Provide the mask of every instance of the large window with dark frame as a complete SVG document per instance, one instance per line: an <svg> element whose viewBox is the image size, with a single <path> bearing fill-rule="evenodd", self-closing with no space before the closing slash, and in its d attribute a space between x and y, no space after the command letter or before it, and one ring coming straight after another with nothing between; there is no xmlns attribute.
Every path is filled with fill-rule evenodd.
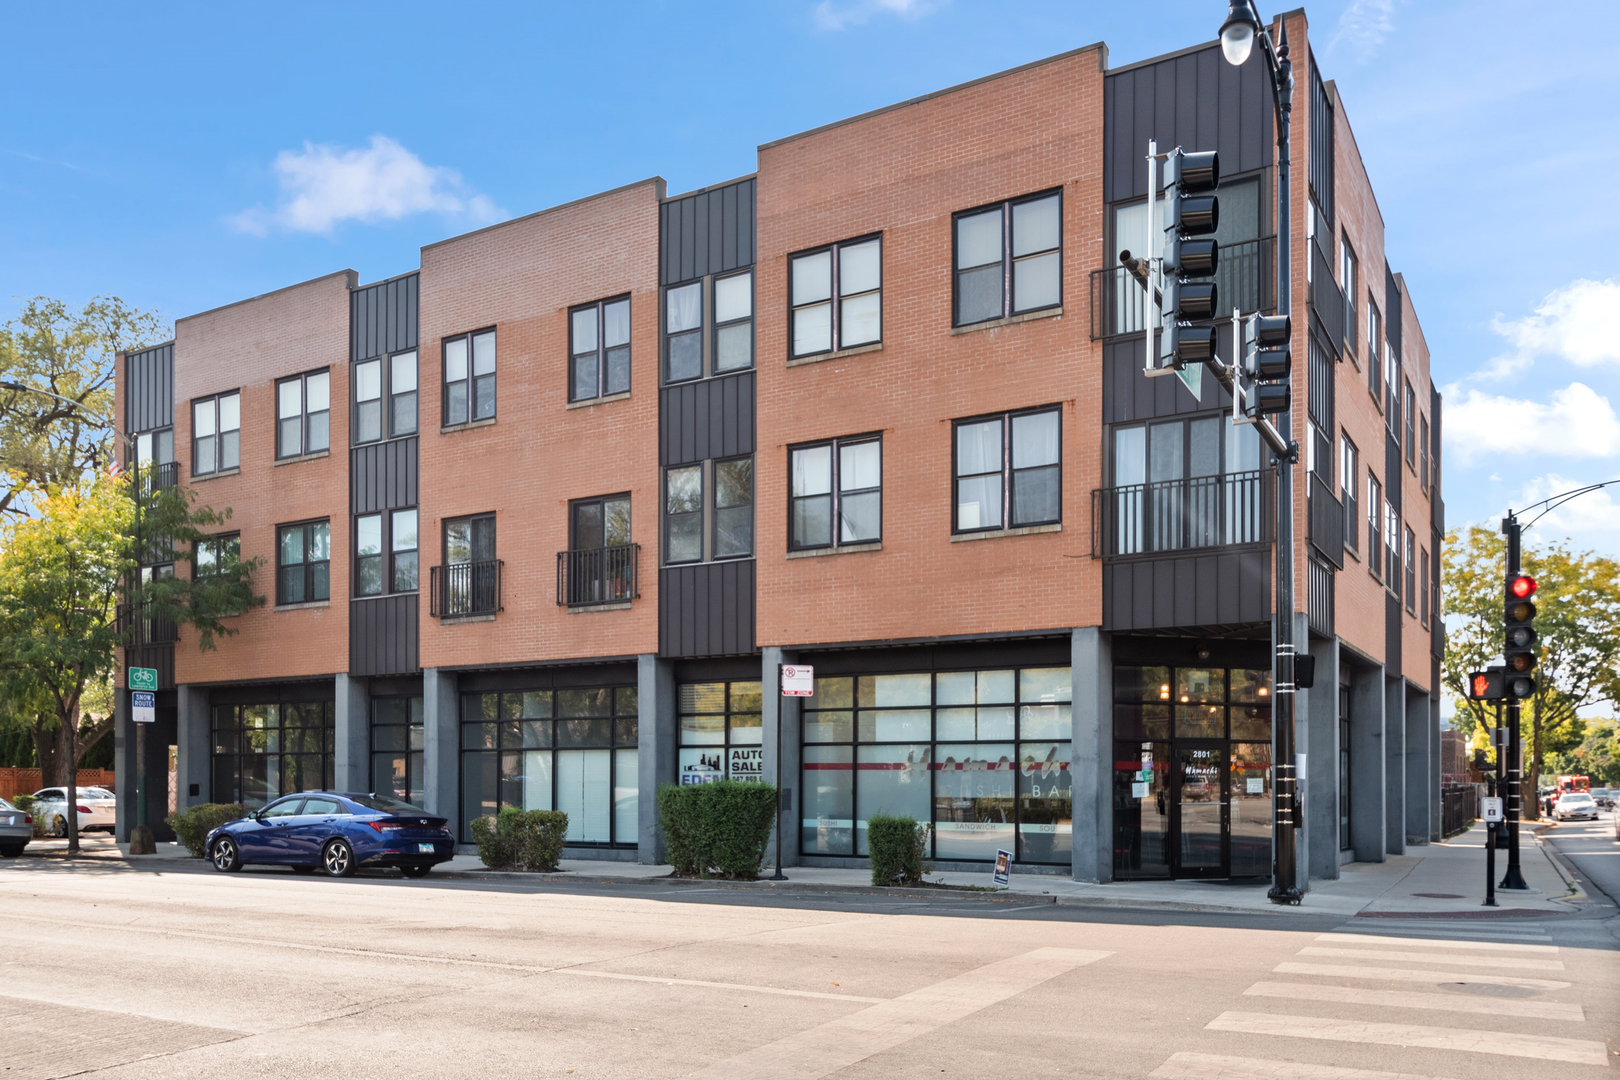
<svg viewBox="0 0 1620 1080"><path fill-rule="evenodd" d="M765 780L763 765L762 682L755 680L680 685L677 693L679 734L678 761L678 782L683 785L726 779L753 783Z"/></svg>
<svg viewBox="0 0 1620 1080"><path fill-rule="evenodd" d="M1356 298L1359 290L1359 262L1347 234L1341 237L1341 279L1345 308L1345 351L1358 367L1361 361L1357 349L1357 335L1359 330Z"/></svg>
<svg viewBox="0 0 1620 1080"><path fill-rule="evenodd" d="M690 381L752 368L754 360L753 316L755 303L751 268L738 271L718 274L666 288L664 293L663 330L664 381L670 383Z"/></svg>
<svg viewBox="0 0 1620 1080"><path fill-rule="evenodd" d="M1417 459L1416 434L1416 397L1411 382L1407 381L1404 386L1404 402L1403 406L1404 428L1404 450L1407 463L1415 472Z"/></svg>
<svg viewBox="0 0 1620 1080"><path fill-rule="evenodd" d="M334 767L334 702L314 701L212 706L212 801L220 803L239 803L254 809L283 795L310 790L332 790Z"/></svg>
<svg viewBox="0 0 1620 1080"><path fill-rule="evenodd" d="M1417 615L1416 566L1416 549L1414 532L1408 525L1403 532L1403 552L1405 601L1408 613Z"/></svg>
<svg viewBox="0 0 1620 1080"><path fill-rule="evenodd" d="M630 315L630 298L626 296L596 302L570 309L569 316L570 351L569 388L570 401L581 401L629 392L631 384Z"/></svg>
<svg viewBox="0 0 1620 1080"><path fill-rule="evenodd" d="M566 604L577 605L625 602L636 598L636 549L632 546L631 523L631 501L629 492L577 500L569 504L569 551L565 554Z"/></svg>
<svg viewBox="0 0 1620 1080"><path fill-rule="evenodd" d="M1359 538L1358 495L1360 471L1358 449L1347 433L1341 432L1341 475L1340 479L1345 527L1345 546L1353 553L1359 552Z"/></svg>
<svg viewBox="0 0 1620 1080"><path fill-rule="evenodd" d="M1430 624L1431 598L1430 580L1431 570L1429 554L1426 548L1420 547L1418 560L1419 568L1419 588L1421 596L1421 609L1420 622L1424 629L1428 629Z"/></svg>
<svg viewBox="0 0 1620 1080"><path fill-rule="evenodd" d="M709 460L665 469L663 532L663 560L665 564L690 563L748 557L753 555L754 523L754 476L752 455L728 459Z"/></svg>
<svg viewBox="0 0 1620 1080"><path fill-rule="evenodd" d="M1394 503L1388 498L1386 493L1384 508L1385 524L1384 531L1386 562L1384 579L1386 586L1399 598L1402 584L1401 571L1401 521L1399 512Z"/></svg>
<svg viewBox="0 0 1620 1080"><path fill-rule="evenodd" d="M330 524L325 520L277 527L277 605L286 605L329 600L330 593Z"/></svg>
<svg viewBox="0 0 1620 1080"><path fill-rule="evenodd" d="M1062 304L1062 200L1060 192L1047 192L953 215L954 264L954 325L963 326L1057 306Z"/></svg>
<svg viewBox="0 0 1620 1080"><path fill-rule="evenodd" d="M953 467L955 494L954 532L962 533L1057 523L1061 520L1061 408L1053 407L955 421L953 433Z"/></svg>
<svg viewBox="0 0 1620 1080"><path fill-rule="evenodd" d="M1368 306L1367 353L1368 358L1367 373L1369 391L1377 403L1381 412L1384 408L1383 393L1383 384L1384 376L1382 364L1383 339L1382 318L1376 303L1369 293Z"/></svg>
<svg viewBox="0 0 1620 1080"><path fill-rule="evenodd" d="M418 513L416 507L355 516L355 596L368 596L417 591L419 586Z"/></svg>
<svg viewBox="0 0 1620 1080"><path fill-rule="evenodd" d="M240 535L234 533L209 537L196 542L194 553L194 577L200 579L213 577L225 572L240 559Z"/></svg>
<svg viewBox="0 0 1620 1080"><path fill-rule="evenodd" d="M443 339L443 425L454 426L494 418L496 414L496 333L494 328Z"/></svg>
<svg viewBox="0 0 1620 1080"><path fill-rule="evenodd" d="M419 806L424 795L424 699L420 696L382 696L370 701L371 791L376 794L386 794Z"/></svg>
<svg viewBox="0 0 1620 1080"><path fill-rule="evenodd" d="M277 381L277 459L284 459L328 450L330 445L330 372L325 369Z"/></svg>
<svg viewBox="0 0 1620 1080"><path fill-rule="evenodd" d="M825 441L790 448L789 550L805 550L875 543L882 540L882 440L878 433Z"/></svg>
<svg viewBox="0 0 1620 1080"><path fill-rule="evenodd" d="M790 257L791 333L791 356L795 358L879 343L882 338L882 259L881 236L869 236L834 244Z"/></svg>
<svg viewBox="0 0 1620 1080"><path fill-rule="evenodd" d="M355 407L353 429L355 443L364 443L415 434L418 430L418 355L415 349L385 357L379 357L357 363L353 366Z"/></svg>
<svg viewBox="0 0 1620 1080"><path fill-rule="evenodd" d="M476 615L492 615L500 609L500 569L496 554L496 516L492 513L444 520L443 529L443 580L438 586L440 593L435 599L439 616L452 618Z"/></svg>
<svg viewBox="0 0 1620 1080"><path fill-rule="evenodd" d="M1367 480L1367 566L1370 574L1381 581L1384 577L1383 530L1384 505L1380 481L1369 472Z"/></svg>
<svg viewBox="0 0 1620 1080"><path fill-rule="evenodd" d="M240 393L233 391L192 401L193 435L192 475L199 476L237 469L240 463Z"/></svg>
<svg viewBox="0 0 1620 1080"><path fill-rule="evenodd" d="M1430 429L1426 416L1420 416L1419 424L1420 476L1421 489L1427 494L1431 488L1431 462Z"/></svg>

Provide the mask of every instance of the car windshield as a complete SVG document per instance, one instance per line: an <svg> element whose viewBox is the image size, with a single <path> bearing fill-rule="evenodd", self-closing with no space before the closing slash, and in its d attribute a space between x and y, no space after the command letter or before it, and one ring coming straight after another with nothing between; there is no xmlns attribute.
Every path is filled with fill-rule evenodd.
<svg viewBox="0 0 1620 1080"><path fill-rule="evenodd" d="M7 800L0 798L0 810L11 811L15 811L17 808Z"/></svg>
<svg viewBox="0 0 1620 1080"><path fill-rule="evenodd" d="M1585 793L1566 793L1560 801L1570 803L1575 803L1588 802L1592 801L1591 796Z"/></svg>
<svg viewBox="0 0 1620 1080"><path fill-rule="evenodd" d="M79 796L84 799L105 800L111 800L115 798L113 793L103 788L95 787L79 788L78 791Z"/></svg>
<svg viewBox="0 0 1620 1080"><path fill-rule="evenodd" d="M414 814L427 814L426 809L393 798L374 795L348 795L343 797L359 806L379 812L395 814L401 813Z"/></svg>

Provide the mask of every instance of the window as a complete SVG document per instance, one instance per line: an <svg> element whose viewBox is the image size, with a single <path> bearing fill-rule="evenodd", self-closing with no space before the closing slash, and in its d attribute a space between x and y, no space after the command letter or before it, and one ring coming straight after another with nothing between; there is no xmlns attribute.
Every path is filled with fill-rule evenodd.
<svg viewBox="0 0 1620 1080"><path fill-rule="evenodd" d="M447 427L496 417L496 337L494 328L443 340L444 404L442 421Z"/></svg>
<svg viewBox="0 0 1620 1080"><path fill-rule="evenodd" d="M1401 589L1401 528L1399 512L1393 502L1386 497L1384 513L1385 517L1384 537L1386 546L1387 565L1384 579L1387 587L1398 596Z"/></svg>
<svg viewBox="0 0 1620 1080"><path fill-rule="evenodd" d="M329 371L321 370L277 382L277 458L282 459L329 450L330 404Z"/></svg>
<svg viewBox="0 0 1620 1080"><path fill-rule="evenodd" d="M799 357L881 342L881 281L882 277L881 238L873 237L838 244L791 257L792 356Z"/></svg>
<svg viewBox="0 0 1620 1080"><path fill-rule="evenodd" d="M432 597L435 616L453 618L474 615L492 615L500 609L500 565L496 557L496 518L492 513L444 521L443 529L444 563L442 581L434 584Z"/></svg>
<svg viewBox="0 0 1620 1080"><path fill-rule="evenodd" d="M331 790L334 785L334 701L325 701L213 706L212 801L258 807L284 795L305 791Z"/></svg>
<svg viewBox="0 0 1620 1080"><path fill-rule="evenodd" d="M177 628L174 623L151 615L148 608L142 611L140 639L140 644L163 644L177 641ZM164 562L140 567L140 576L143 586L158 581L173 579L176 575L173 562Z"/></svg>
<svg viewBox="0 0 1620 1080"><path fill-rule="evenodd" d="M327 520L279 527L277 531L277 604L282 605L329 600L330 527Z"/></svg>
<svg viewBox="0 0 1620 1080"><path fill-rule="evenodd" d="M1339 772L1339 845L1341 850L1349 850L1351 846L1351 728L1350 688L1341 684L1339 688L1339 745L1338 750Z"/></svg>
<svg viewBox="0 0 1620 1080"><path fill-rule="evenodd" d="M699 281L666 290L666 381L674 382L701 378L703 374L702 337L702 305L703 283Z"/></svg>
<svg viewBox="0 0 1620 1080"><path fill-rule="evenodd" d="M715 324L714 371L719 373L750 368L753 363L753 333L752 312L754 303L751 272L744 272L714 279L714 320Z"/></svg>
<svg viewBox="0 0 1620 1080"><path fill-rule="evenodd" d="M1401 419L1402 405L1400 389L1402 383L1400 356L1387 340L1384 344L1384 366L1386 382L1386 423L1399 441L1401 433Z"/></svg>
<svg viewBox="0 0 1620 1080"><path fill-rule="evenodd" d="M680 685L678 692L679 722L678 783L684 785L727 779L749 782L764 782L762 727L762 683L758 680Z"/></svg>
<svg viewBox="0 0 1620 1080"><path fill-rule="evenodd" d="M356 541L355 594L361 596L417 591L419 577L418 554L418 514L415 508L359 516L355 518Z"/></svg>
<svg viewBox="0 0 1620 1080"><path fill-rule="evenodd" d="M747 458L715 462L713 552L715 560L752 555L753 527L753 458Z"/></svg>
<svg viewBox="0 0 1620 1080"><path fill-rule="evenodd" d="M628 545L631 541L630 496L626 494L575 501L571 505L571 547L576 550L591 550Z"/></svg>
<svg viewBox="0 0 1620 1080"><path fill-rule="evenodd" d="M1341 238L1341 280L1345 305L1345 324L1346 332L1345 349L1352 361L1360 365L1357 350L1358 314L1356 308L1356 297L1358 293L1358 280L1359 262L1348 238L1348 235Z"/></svg>
<svg viewBox="0 0 1620 1080"><path fill-rule="evenodd" d="M1383 342L1382 319L1377 306L1369 294L1368 309L1368 364L1367 371L1369 391L1382 411L1383 407L1383 385L1382 354Z"/></svg>
<svg viewBox="0 0 1620 1080"><path fill-rule="evenodd" d="M174 463L174 440L172 427L143 433L136 435L136 451L135 462L145 489L149 491L159 487L170 486L178 482L177 467Z"/></svg>
<svg viewBox="0 0 1620 1080"><path fill-rule="evenodd" d="M570 550L560 557L559 603L575 605L627 602L636 598L636 549L632 547L630 495L621 494L574 501L570 506L569 536Z"/></svg>
<svg viewBox="0 0 1620 1080"><path fill-rule="evenodd" d="M703 466L699 464L666 470L665 543L665 563L697 562L702 560L703 534L702 522L703 502Z"/></svg>
<svg viewBox="0 0 1620 1080"><path fill-rule="evenodd" d="M1417 614L1416 560L1415 539L1413 531L1410 527L1405 527L1403 534L1403 548L1405 600L1408 613Z"/></svg>
<svg viewBox="0 0 1620 1080"><path fill-rule="evenodd" d="M954 531L958 533L1055 523L1061 520L1060 409L1050 408L1038 411L956 422L954 429L954 462L956 507Z"/></svg>
<svg viewBox="0 0 1620 1080"><path fill-rule="evenodd" d="M664 381L680 382L747 369L753 365L753 276L750 269L721 276L710 275L699 280L667 288L664 294ZM705 338L706 311L708 324L714 328L712 338Z"/></svg>
<svg viewBox="0 0 1620 1080"><path fill-rule="evenodd" d="M630 299L626 297L570 309L570 401L581 401L603 396L627 393L630 389Z"/></svg>
<svg viewBox="0 0 1620 1080"><path fill-rule="evenodd" d="M1347 434L1341 434L1341 495L1343 502L1345 529L1345 544L1353 553L1359 549L1359 525L1357 499L1359 471L1358 450Z"/></svg>
<svg viewBox="0 0 1620 1080"><path fill-rule="evenodd" d="M1419 570L1421 599L1421 624L1425 629L1429 628L1431 607L1430 568L1429 555L1426 549L1419 548Z"/></svg>
<svg viewBox="0 0 1620 1080"><path fill-rule="evenodd" d="M402 801L419 805L424 793L424 773L423 754L424 742L423 697L380 697L371 700L371 791L377 794L387 794Z"/></svg>
<svg viewBox="0 0 1620 1080"><path fill-rule="evenodd" d="M1431 455L1429 422L1425 416L1420 416L1419 423L1419 443L1421 464L1419 473L1422 490L1426 493L1430 492L1431 482Z"/></svg>
<svg viewBox="0 0 1620 1080"><path fill-rule="evenodd" d="M384 358L377 358L354 364L355 410L353 443L375 442L385 437L398 437L416 433L418 429L418 355L413 350ZM384 427L384 400L387 404L387 428Z"/></svg>
<svg viewBox="0 0 1620 1080"><path fill-rule="evenodd" d="M633 846L638 840L638 693L632 686L532 690L462 695L461 811L459 829L462 841L470 839L470 822L479 817L495 816L507 806L527 810L561 810L568 815L567 843L574 844Z"/></svg>
<svg viewBox="0 0 1620 1080"><path fill-rule="evenodd" d="M881 510L882 452L880 436L863 436L790 449L790 551L879 542L881 538Z"/></svg>
<svg viewBox="0 0 1620 1080"><path fill-rule="evenodd" d="M1416 463L1416 396L1411 384L1408 380L1404 386L1404 439L1406 460L1409 467L1415 469Z"/></svg>
<svg viewBox="0 0 1620 1080"><path fill-rule="evenodd" d="M959 214L954 217L954 325L962 326L1061 305L1061 194L1050 193Z"/></svg>
<svg viewBox="0 0 1620 1080"><path fill-rule="evenodd" d="M192 474L198 476L239 468L240 432L240 393L234 391L214 397L193 401L193 455Z"/></svg>
<svg viewBox="0 0 1620 1080"><path fill-rule="evenodd" d="M194 578L203 578L215 576L223 572L240 559L240 534L232 534L227 536L212 537L198 541L195 546Z"/></svg>
<svg viewBox="0 0 1620 1080"><path fill-rule="evenodd" d="M1382 580L1384 574L1382 548L1383 530L1382 526L1383 504L1381 485L1377 478L1369 473L1367 484L1368 495L1367 504L1368 535L1367 544L1367 565L1371 575Z"/></svg>

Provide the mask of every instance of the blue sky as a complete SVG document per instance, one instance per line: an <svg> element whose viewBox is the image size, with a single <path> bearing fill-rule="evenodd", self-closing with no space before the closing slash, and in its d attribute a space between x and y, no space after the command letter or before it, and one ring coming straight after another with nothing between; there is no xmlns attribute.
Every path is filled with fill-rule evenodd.
<svg viewBox="0 0 1620 1080"><path fill-rule="evenodd" d="M1102 39L1117 66L1212 39L1226 9L1221 0L1152 3L932 0L765 0L748 3L274 5L7 5L8 38L39 46L11 51L0 80L0 317L33 294L80 302L103 292L174 318L349 266L366 282L415 268L420 244L658 173L675 193L753 171L757 143ZM1434 355L1434 377L1447 396L1447 503L1451 523L1487 519L1570 486L1620 477L1620 215L1604 211L1620 162L1620 4L1338 0L1306 8L1323 73L1337 83L1378 194L1393 268L1404 273ZM1612 554L1620 545L1620 491L1583 498L1536 528Z"/></svg>

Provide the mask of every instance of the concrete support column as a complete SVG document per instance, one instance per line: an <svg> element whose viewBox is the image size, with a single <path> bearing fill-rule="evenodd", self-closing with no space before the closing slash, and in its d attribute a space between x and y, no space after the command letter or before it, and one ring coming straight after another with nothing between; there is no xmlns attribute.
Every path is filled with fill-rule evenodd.
<svg viewBox="0 0 1620 1080"><path fill-rule="evenodd" d="M177 706L177 781L176 806L181 809L213 801L210 755L211 745L211 712L208 692L205 688L189 685L176 686Z"/></svg>
<svg viewBox="0 0 1620 1080"><path fill-rule="evenodd" d="M1440 701L1437 693L1428 699L1427 704L1430 714L1428 724L1430 739L1430 772L1429 785L1431 808L1429 825L1431 842L1440 842L1443 838L1443 808L1442 787L1443 763L1442 757ZM1438 663L1431 685L1439 687Z"/></svg>
<svg viewBox="0 0 1620 1080"><path fill-rule="evenodd" d="M450 827L460 841L465 828L459 808L459 705L458 680L455 672L444 672L437 668L425 668L423 673L424 723L423 802L426 810L450 820Z"/></svg>
<svg viewBox="0 0 1620 1080"><path fill-rule="evenodd" d="M1384 738L1385 780L1385 841L1387 854L1404 855L1406 846L1405 778L1406 724L1405 681L1399 677L1385 680Z"/></svg>
<svg viewBox="0 0 1620 1080"><path fill-rule="evenodd" d="M118 842L128 842L130 831L136 823L136 741L131 720L130 692L125 687L114 687L115 806L116 810L115 837Z"/></svg>
<svg viewBox="0 0 1620 1080"><path fill-rule="evenodd" d="M1351 843L1357 862L1385 862L1385 770L1384 739L1385 679L1382 665L1355 669L1351 683Z"/></svg>
<svg viewBox="0 0 1620 1080"><path fill-rule="evenodd" d="M368 792L372 790L369 762L370 752L369 725L369 680L339 673L335 677L334 783L338 791Z"/></svg>
<svg viewBox="0 0 1620 1080"><path fill-rule="evenodd" d="M1301 749L1310 746L1306 773L1299 778L1304 799L1308 845L1302 849L1301 865L1306 867L1310 877L1332 880L1339 877L1339 802L1338 779L1339 738L1339 650L1337 638L1311 641L1310 652L1316 662L1314 687L1300 695L1307 703L1306 737L1302 738Z"/></svg>
<svg viewBox="0 0 1620 1080"><path fill-rule="evenodd" d="M797 653L772 646L762 649L762 684L763 764L766 780L780 785L782 796L779 804L776 827L781 833L782 866L797 866L800 832L796 823L802 816L798 811L802 797L800 780L802 699L782 697L779 671L780 665L796 663ZM776 854L776 839L773 835L767 851L767 862L773 866ZM780 744L777 738L780 723Z"/></svg>
<svg viewBox="0 0 1620 1080"><path fill-rule="evenodd" d="M1406 691L1404 704L1405 744L1404 794L1405 806L1405 840L1408 844L1423 845L1429 843L1431 807L1438 797L1438 785L1431 783L1430 734L1429 730L1430 700L1427 694L1403 682Z"/></svg>
<svg viewBox="0 0 1620 1080"><path fill-rule="evenodd" d="M654 866L665 860L665 846L659 826L656 798L659 785L677 782L677 725L676 692L673 665L654 654L640 654L638 658L638 841L637 862Z"/></svg>
<svg viewBox="0 0 1620 1080"><path fill-rule="evenodd" d="M1074 628L1071 637L1072 721L1071 781L1073 802L1072 825L1073 855L1072 870L1075 881L1105 883L1113 880L1112 768L1112 671L1110 638L1097 627Z"/></svg>

